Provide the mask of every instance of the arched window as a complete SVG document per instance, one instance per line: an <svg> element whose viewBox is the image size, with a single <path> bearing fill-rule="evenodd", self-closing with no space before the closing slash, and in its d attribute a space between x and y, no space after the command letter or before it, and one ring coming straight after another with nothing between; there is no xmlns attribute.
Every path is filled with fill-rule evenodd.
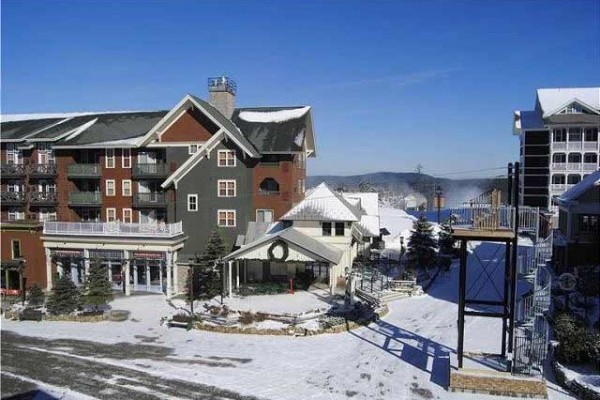
<svg viewBox="0 0 600 400"><path fill-rule="evenodd" d="M568 156L568 163L581 163L582 158L580 153L570 153Z"/></svg>
<svg viewBox="0 0 600 400"><path fill-rule="evenodd" d="M260 183L259 188L259 193L261 194L268 195L279 194L279 185L277 181L275 179L271 178L266 178Z"/></svg>
<svg viewBox="0 0 600 400"><path fill-rule="evenodd" d="M576 184L580 182L581 180L581 176L578 174L569 174L567 178L567 183L570 184Z"/></svg>

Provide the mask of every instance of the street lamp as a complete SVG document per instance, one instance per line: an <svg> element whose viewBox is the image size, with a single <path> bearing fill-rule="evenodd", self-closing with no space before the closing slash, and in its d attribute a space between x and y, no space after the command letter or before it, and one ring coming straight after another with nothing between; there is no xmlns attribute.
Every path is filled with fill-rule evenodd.
<svg viewBox="0 0 600 400"><path fill-rule="evenodd" d="M437 216L437 221L439 225L440 222L440 214L441 206L442 192L443 194L441 187L438 185L436 189Z"/></svg>

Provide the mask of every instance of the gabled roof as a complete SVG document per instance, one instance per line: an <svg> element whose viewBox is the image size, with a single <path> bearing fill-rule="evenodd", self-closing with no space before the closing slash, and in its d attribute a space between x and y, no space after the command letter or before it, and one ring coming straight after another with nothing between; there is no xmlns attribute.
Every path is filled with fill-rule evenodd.
<svg viewBox="0 0 600 400"><path fill-rule="evenodd" d="M0 137L2 141L10 142L17 141L24 141L29 136L49 127L58 122L62 121L64 119L50 118L48 119L42 119L19 121L2 122L0 130Z"/></svg>
<svg viewBox="0 0 600 400"><path fill-rule="evenodd" d="M305 144L309 155L314 155L314 134L312 124L311 108L307 106L300 106L296 107L276 107L242 108L235 109L231 119L234 123L255 147L260 153L279 153L300 152L304 151Z"/></svg>
<svg viewBox="0 0 600 400"><path fill-rule="evenodd" d="M590 190L598 190L598 186L600 186L600 170L592 173L585 178L580 182L570 189L566 191L561 195L556 198L556 203L563 205L567 205L570 203L575 201L584 194Z"/></svg>
<svg viewBox="0 0 600 400"><path fill-rule="evenodd" d="M331 190L325 183L322 183L308 193L303 200L284 215L280 220L299 220L322 221L359 221L361 214L360 208L352 205L341 195Z"/></svg>
<svg viewBox="0 0 600 400"><path fill-rule="evenodd" d="M542 111L542 117L545 118L558 112L575 101L585 107L597 113L600 113L600 88L596 87L589 87L587 88L546 88L537 90L537 100Z"/></svg>
<svg viewBox="0 0 600 400"><path fill-rule="evenodd" d="M246 254L254 250L278 240L282 240L288 243L296 246L313 258L321 259L338 265L343 255L342 250L313 238L292 227L283 229L283 223L277 223L264 235L256 240L243 246L239 249L225 256L222 260L227 261L242 258Z"/></svg>

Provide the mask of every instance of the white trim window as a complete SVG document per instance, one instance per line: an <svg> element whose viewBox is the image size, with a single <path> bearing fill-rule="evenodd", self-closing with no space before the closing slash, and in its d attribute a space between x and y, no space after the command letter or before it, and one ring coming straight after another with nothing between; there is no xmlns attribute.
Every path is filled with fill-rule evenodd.
<svg viewBox="0 0 600 400"><path fill-rule="evenodd" d="M188 194L187 197L187 210L190 212L197 212L198 210L198 195L196 194Z"/></svg>
<svg viewBox="0 0 600 400"><path fill-rule="evenodd" d="M11 250L12 259L22 258L21 243L19 239L18 239L12 239L11 242Z"/></svg>
<svg viewBox="0 0 600 400"><path fill-rule="evenodd" d="M218 197L236 197L236 180L218 180Z"/></svg>
<svg viewBox="0 0 600 400"><path fill-rule="evenodd" d="M235 167L236 165L236 154L235 150L219 150L218 153L218 166L221 167Z"/></svg>
<svg viewBox="0 0 600 400"><path fill-rule="evenodd" d="M116 208L107 208L106 211L106 221L108 222L112 222L116 221Z"/></svg>
<svg viewBox="0 0 600 400"><path fill-rule="evenodd" d="M116 185L115 180L111 180L113 179L109 180L106 180L105 182L105 186L106 196L110 196L111 197L116 195Z"/></svg>
<svg viewBox="0 0 600 400"><path fill-rule="evenodd" d="M18 165L22 163L22 151L17 148L17 144L15 143L7 143L6 146L6 163L9 164L13 164Z"/></svg>
<svg viewBox="0 0 600 400"><path fill-rule="evenodd" d="M109 148L105 150L105 168L115 168L115 149L111 149Z"/></svg>
<svg viewBox="0 0 600 400"><path fill-rule="evenodd" d="M217 220L219 228L220 227L236 227L236 210L228 210L220 209L217 213L218 221Z"/></svg>
<svg viewBox="0 0 600 400"><path fill-rule="evenodd" d="M257 209L256 212L256 221L259 222L266 222L268 223L273 222L274 216L274 211L271 209Z"/></svg>
<svg viewBox="0 0 600 400"><path fill-rule="evenodd" d="M130 180L122 180L122 196L129 197L133 196L132 195L132 181Z"/></svg>
<svg viewBox="0 0 600 400"><path fill-rule="evenodd" d="M131 164L131 149L127 148L123 149L122 150L122 168L125 169L130 169L132 165Z"/></svg>
<svg viewBox="0 0 600 400"><path fill-rule="evenodd" d="M188 149L188 154L192 155L196 153L198 150L198 144L189 144Z"/></svg>
<svg viewBox="0 0 600 400"><path fill-rule="evenodd" d="M55 158L51 143L45 142L41 142L37 144L38 154L38 163L44 165L55 164Z"/></svg>
<svg viewBox="0 0 600 400"><path fill-rule="evenodd" d="M132 209L130 208L123 208L122 211L122 218L124 223L131 223L133 222L132 217L133 216Z"/></svg>

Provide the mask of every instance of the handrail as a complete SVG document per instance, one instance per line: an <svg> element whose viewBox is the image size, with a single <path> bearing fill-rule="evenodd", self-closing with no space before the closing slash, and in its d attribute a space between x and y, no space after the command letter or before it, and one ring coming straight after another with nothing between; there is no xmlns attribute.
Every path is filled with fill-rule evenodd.
<svg viewBox="0 0 600 400"><path fill-rule="evenodd" d="M116 221L114 222L44 222L43 234L52 235L59 235L78 236L82 235L89 236L110 236L145 237L174 237L183 234L182 221L168 224L163 223L155 224L127 223Z"/></svg>

